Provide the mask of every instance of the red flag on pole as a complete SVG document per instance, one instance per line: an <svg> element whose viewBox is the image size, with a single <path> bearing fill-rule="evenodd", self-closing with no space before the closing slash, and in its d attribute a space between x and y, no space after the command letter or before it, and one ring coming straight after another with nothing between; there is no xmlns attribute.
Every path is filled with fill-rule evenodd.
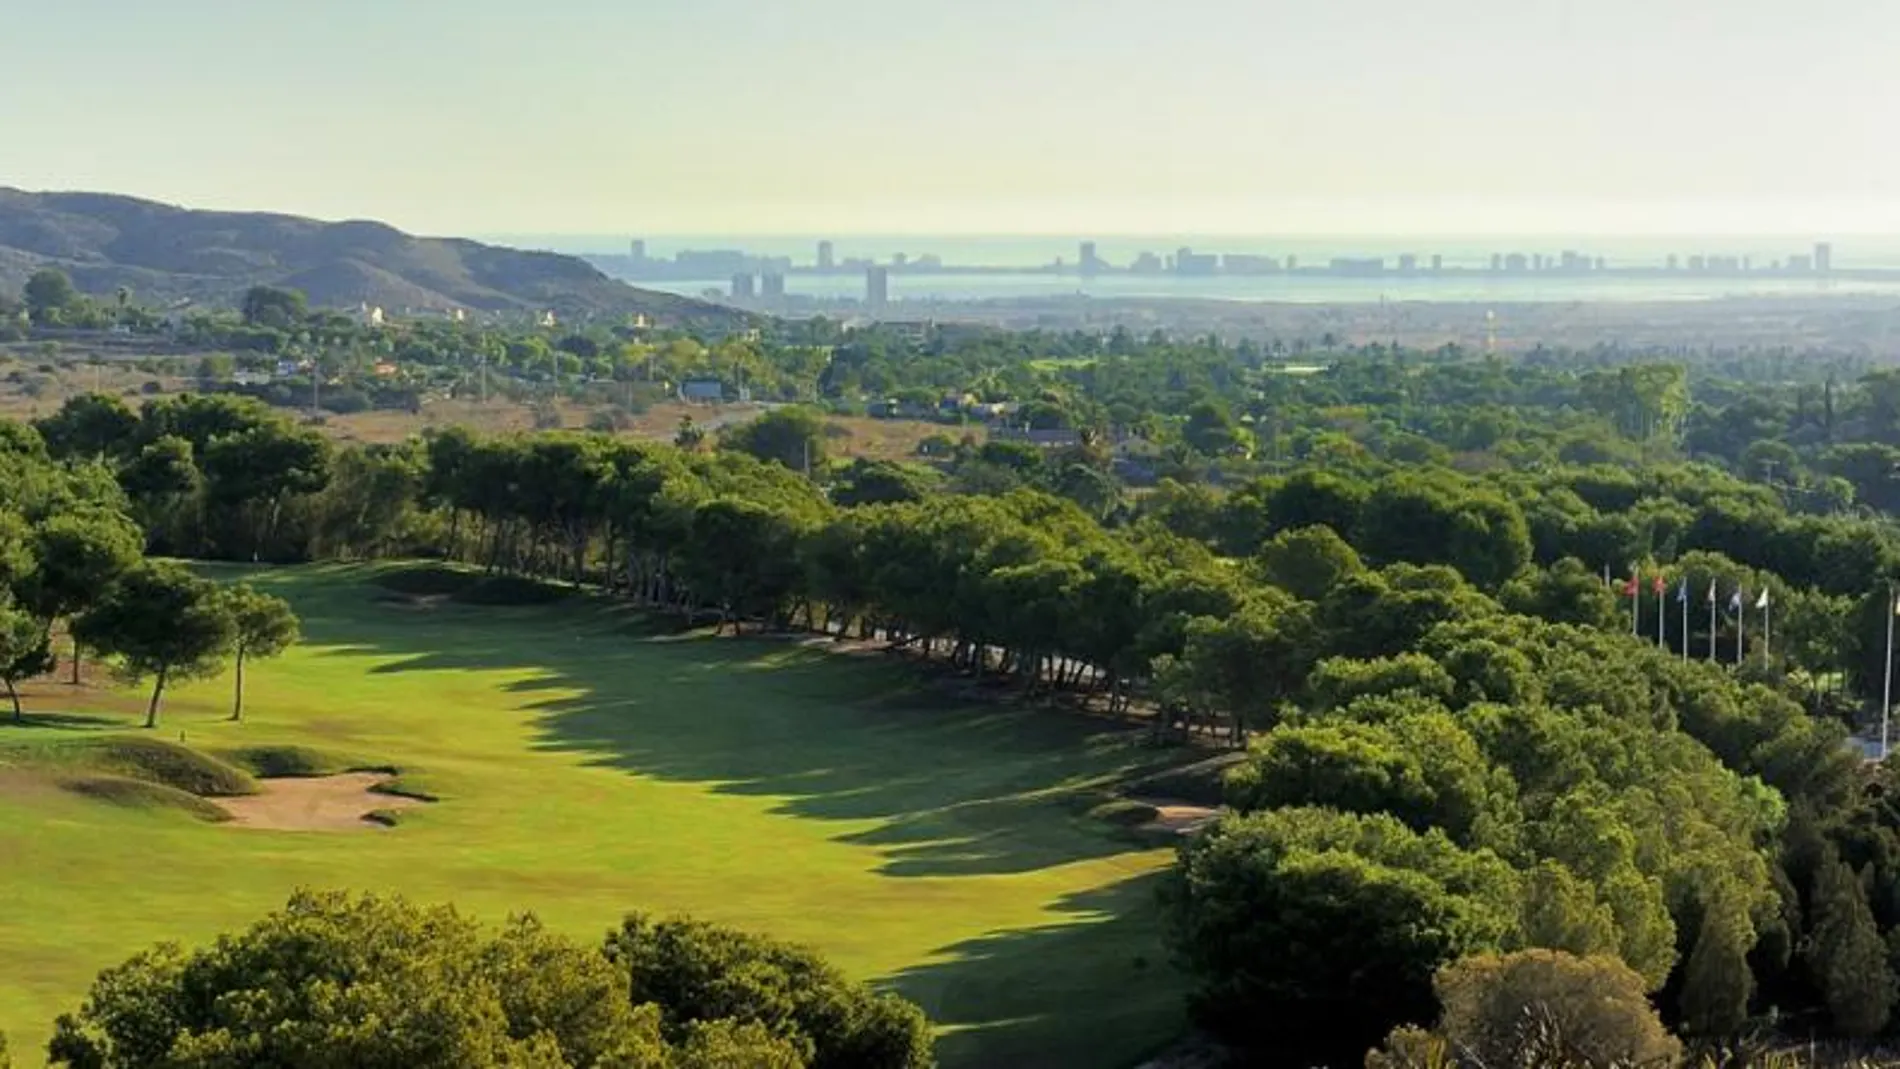
<svg viewBox="0 0 1900 1069"><path fill-rule="evenodd" d="M1623 596L1632 598L1637 597L1640 589L1638 578L1632 577L1623 586L1622 592Z"/></svg>
<svg viewBox="0 0 1900 1069"><path fill-rule="evenodd" d="M1666 591L1666 581L1664 576L1659 573L1654 578L1652 582L1652 591L1656 596L1661 597Z"/></svg>

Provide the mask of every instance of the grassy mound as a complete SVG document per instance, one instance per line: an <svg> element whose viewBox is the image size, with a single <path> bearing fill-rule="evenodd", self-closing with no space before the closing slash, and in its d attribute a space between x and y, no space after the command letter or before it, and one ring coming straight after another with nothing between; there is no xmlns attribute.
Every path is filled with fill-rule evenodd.
<svg viewBox="0 0 1900 1069"><path fill-rule="evenodd" d="M574 592L569 588L525 577L492 575L441 565L425 565L387 571L378 575L373 581L383 589L408 598L440 598L462 604L493 607L544 605L569 597Z"/></svg>
<svg viewBox="0 0 1900 1069"><path fill-rule="evenodd" d="M373 580L375 585L393 593L416 597L444 597L458 594L483 577L478 573L441 565L422 565L384 571L376 575Z"/></svg>
<svg viewBox="0 0 1900 1069"><path fill-rule="evenodd" d="M1224 801L1223 778L1227 770L1247 759L1245 754L1234 753L1221 755L1147 776L1126 786L1123 794L1172 799L1195 805L1218 806Z"/></svg>
<svg viewBox="0 0 1900 1069"><path fill-rule="evenodd" d="M1127 799L1116 799L1093 807L1087 814L1093 819L1121 828L1133 828L1148 824L1159 817L1159 810L1152 805Z"/></svg>
<svg viewBox="0 0 1900 1069"><path fill-rule="evenodd" d="M323 777L360 769L361 763L338 755L311 747L292 745L244 747L220 752L221 757L252 775L261 779Z"/></svg>
<svg viewBox="0 0 1900 1069"><path fill-rule="evenodd" d="M131 809L174 809L205 822L222 822L230 819L228 814L216 805L196 795L159 783L109 776L72 777L60 781L60 786L66 790L100 802Z"/></svg>
<svg viewBox="0 0 1900 1069"><path fill-rule="evenodd" d="M374 785L368 788L368 792L396 797L408 798L430 803L439 802L441 798L422 777L411 775L401 775L398 770L386 769L395 778Z"/></svg>
<svg viewBox="0 0 1900 1069"><path fill-rule="evenodd" d="M110 777L158 785L199 797L220 797L256 794L260 788L245 770L177 743L148 737L110 736L106 737L21 742L0 749L0 764L47 767L58 771L103 773Z"/></svg>

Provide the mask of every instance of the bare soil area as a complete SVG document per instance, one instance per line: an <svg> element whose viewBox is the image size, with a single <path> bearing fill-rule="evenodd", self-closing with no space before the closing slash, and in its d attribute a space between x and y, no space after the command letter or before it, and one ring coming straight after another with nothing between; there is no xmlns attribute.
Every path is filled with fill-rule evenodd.
<svg viewBox="0 0 1900 1069"><path fill-rule="evenodd" d="M418 799L374 792L370 789L393 778L385 774L364 772L312 778L290 778L261 780L262 792L252 796L216 799L215 803L231 815L230 826L285 831L346 831L371 830L384 826L367 818L372 812L405 809L427 804Z"/></svg>
<svg viewBox="0 0 1900 1069"><path fill-rule="evenodd" d="M1216 808L1192 804L1169 799L1147 798L1131 798L1131 800L1155 807L1156 815L1152 820L1140 826L1138 830L1186 835L1194 833L1217 819L1220 811Z"/></svg>

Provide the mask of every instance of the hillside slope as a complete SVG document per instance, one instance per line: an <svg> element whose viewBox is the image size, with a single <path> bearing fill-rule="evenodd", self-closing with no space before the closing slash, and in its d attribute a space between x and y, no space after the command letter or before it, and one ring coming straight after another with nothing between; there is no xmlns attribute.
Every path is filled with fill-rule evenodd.
<svg viewBox="0 0 1900 1069"><path fill-rule="evenodd" d="M191 210L125 196L89 193L32 193L0 186L0 289L17 290L32 271L49 264L67 271L82 290L104 294L127 285L145 302L191 301L229 305L253 284L289 285L304 290L314 305L340 307L368 303L394 311L459 308L498 312L536 312L547 308L566 318L644 314L666 323L737 323L739 314L719 306L626 286L575 257L497 247L466 240L415 237L378 222L326 222L288 215Z"/></svg>

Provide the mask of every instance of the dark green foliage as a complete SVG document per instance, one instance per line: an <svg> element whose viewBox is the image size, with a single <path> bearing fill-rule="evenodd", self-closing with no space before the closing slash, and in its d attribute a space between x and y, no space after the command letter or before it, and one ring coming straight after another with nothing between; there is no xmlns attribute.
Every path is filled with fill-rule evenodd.
<svg viewBox="0 0 1900 1069"><path fill-rule="evenodd" d="M1329 527L1319 526L1281 532L1260 549L1259 558L1263 578L1303 600L1319 601L1342 579L1364 570L1362 562L1351 546Z"/></svg>
<svg viewBox="0 0 1900 1069"><path fill-rule="evenodd" d="M1824 860L1815 876L1812 894L1812 941L1808 951L1809 965L1836 1029L1849 1037L1864 1038L1880 1033L1890 1018L1897 989L1885 946L1871 913L1861 881L1846 864L1837 860Z"/></svg>
<svg viewBox="0 0 1900 1069"><path fill-rule="evenodd" d="M199 677L214 671L234 638L234 622L216 585L175 564L147 562L130 572L99 602L73 623L75 634L87 645L117 657L125 673L133 679L155 678L155 684L147 715L146 727L156 727L162 695L167 682Z"/></svg>
<svg viewBox="0 0 1900 1069"><path fill-rule="evenodd" d="M60 1017L49 1050L53 1064L98 1069L131 1069L159 1065L195 1069L240 1065L352 1066L394 1069L476 1069L507 1066L638 1066L659 1069L688 1065L660 1036L658 1012L628 1001L625 976L597 952L547 932L531 918L518 918L493 935L447 908L421 909L395 899L300 893L281 911L205 949L191 952L167 944L105 971L79 1012ZM763 1064L783 1064L776 1044L764 1043L753 1053Z"/></svg>
<svg viewBox="0 0 1900 1069"><path fill-rule="evenodd" d="M774 410L751 422L737 426L722 436L721 446L744 452L762 461L774 463L798 472L816 471L826 460L826 438L823 421L816 411L804 408L789 407Z"/></svg>
<svg viewBox="0 0 1900 1069"><path fill-rule="evenodd" d="M723 1020L762 1025L772 1034L797 1046L813 1069L923 1069L934 1064L927 1022L915 1006L895 996L879 994L849 980L808 950L729 929L687 920L658 920L634 914L607 937L606 956L628 980L633 1001L658 1005L667 1035L678 1042L695 1024Z"/></svg>
<svg viewBox="0 0 1900 1069"><path fill-rule="evenodd" d="M1461 957L1499 947L1513 929L1515 881L1509 866L1489 852L1465 853L1436 831L1420 836L1388 816L1350 816L1319 809L1287 809L1224 819L1182 848L1180 868L1164 891L1173 948L1196 981L1193 1006L1197 1018L1224 1040L1292 1064L1314 1064L1306 1059L1355 1060L1396 1022L1429 1019L1433 1006L1431 980L1437 969ZM1288 1027L1294 1021L1326 1022L1322 1028Z"/></svg>

